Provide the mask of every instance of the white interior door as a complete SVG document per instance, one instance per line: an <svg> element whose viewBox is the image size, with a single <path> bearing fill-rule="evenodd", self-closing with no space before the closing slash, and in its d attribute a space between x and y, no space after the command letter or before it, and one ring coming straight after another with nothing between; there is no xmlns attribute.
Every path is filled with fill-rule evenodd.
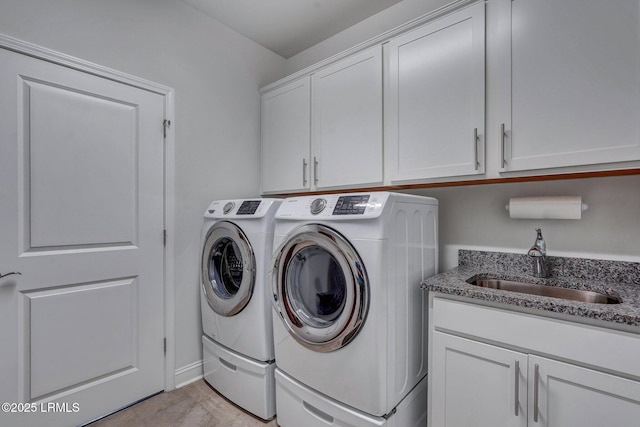
<svg viewBox="0 0 640 427"><path fill-rule="evenodd" d="M0 273L21 272L0 279L0 402L31 403L30 413L0 413L0 424L16 426L68 426L80 424L164 389L163 262L163 152L164 96L0 48L0 246Z"/></svg>

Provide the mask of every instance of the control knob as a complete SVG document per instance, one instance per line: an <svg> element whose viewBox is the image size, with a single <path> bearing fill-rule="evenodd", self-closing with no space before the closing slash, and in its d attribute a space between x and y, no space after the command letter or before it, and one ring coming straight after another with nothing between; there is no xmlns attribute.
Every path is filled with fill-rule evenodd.
<svg viewBox="0 0 640 427"><path fill-rule="evenodd" d="M310 207L310 212L314 215L316 215L322 212L326 206L327 202L325 199L319 198L314 200L313 200Z"/></svg>

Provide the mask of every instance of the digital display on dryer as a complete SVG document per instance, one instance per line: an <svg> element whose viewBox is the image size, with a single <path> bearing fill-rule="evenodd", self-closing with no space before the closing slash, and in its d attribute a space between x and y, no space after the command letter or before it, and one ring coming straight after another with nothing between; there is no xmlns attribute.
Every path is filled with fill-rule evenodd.
<svg viewBox="0 0 640 427"><path fill-rule="evenodd" d="M243 201L237 212L238 215L251 215L255 214L256 211L261 202L261 201L257 200L259 201Z"/></svg>
<svg viewBox="0 0 640 427"><path fill-rule="evenodd" d="M370 195L359 195L355 196L340 196L333 211L333 215L359 215L364 214L367 207Z"/></svg>

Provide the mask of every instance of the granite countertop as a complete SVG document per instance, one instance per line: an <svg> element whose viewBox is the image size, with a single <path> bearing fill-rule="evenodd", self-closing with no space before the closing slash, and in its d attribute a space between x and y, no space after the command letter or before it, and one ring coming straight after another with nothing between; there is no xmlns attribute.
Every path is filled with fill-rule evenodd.
<svg viewBox="0 0 640 427"><path fill-rule="evenodd" d="M532 267L530 257L522 254L461 250L459 254L459 267L437 275L424 281L421 285L422 289L435 292L521 307L594 319L630 326L640 326L640 263L559 257L548 257L549 277L542 279L531 276ZM599 292L621 300L621 304L604 304L588 303L480 287L472 285L466 281L493 278L511 280Z"/></svg>

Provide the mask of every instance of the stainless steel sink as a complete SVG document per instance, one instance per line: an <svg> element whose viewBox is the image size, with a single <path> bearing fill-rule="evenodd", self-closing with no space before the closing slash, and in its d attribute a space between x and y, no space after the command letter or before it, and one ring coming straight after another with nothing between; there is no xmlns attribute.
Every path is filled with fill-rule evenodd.
<svg viewBox="0 0 640 427"><path fill-rule="evenodd" d="M469 283L476 286L487 288L498 289L515 292L543 296L583 302L602 304L617 304L622 302L617 298L608 296L598 292L558 287L506 280L494 279L477 279L469 282Z"/></svg>

